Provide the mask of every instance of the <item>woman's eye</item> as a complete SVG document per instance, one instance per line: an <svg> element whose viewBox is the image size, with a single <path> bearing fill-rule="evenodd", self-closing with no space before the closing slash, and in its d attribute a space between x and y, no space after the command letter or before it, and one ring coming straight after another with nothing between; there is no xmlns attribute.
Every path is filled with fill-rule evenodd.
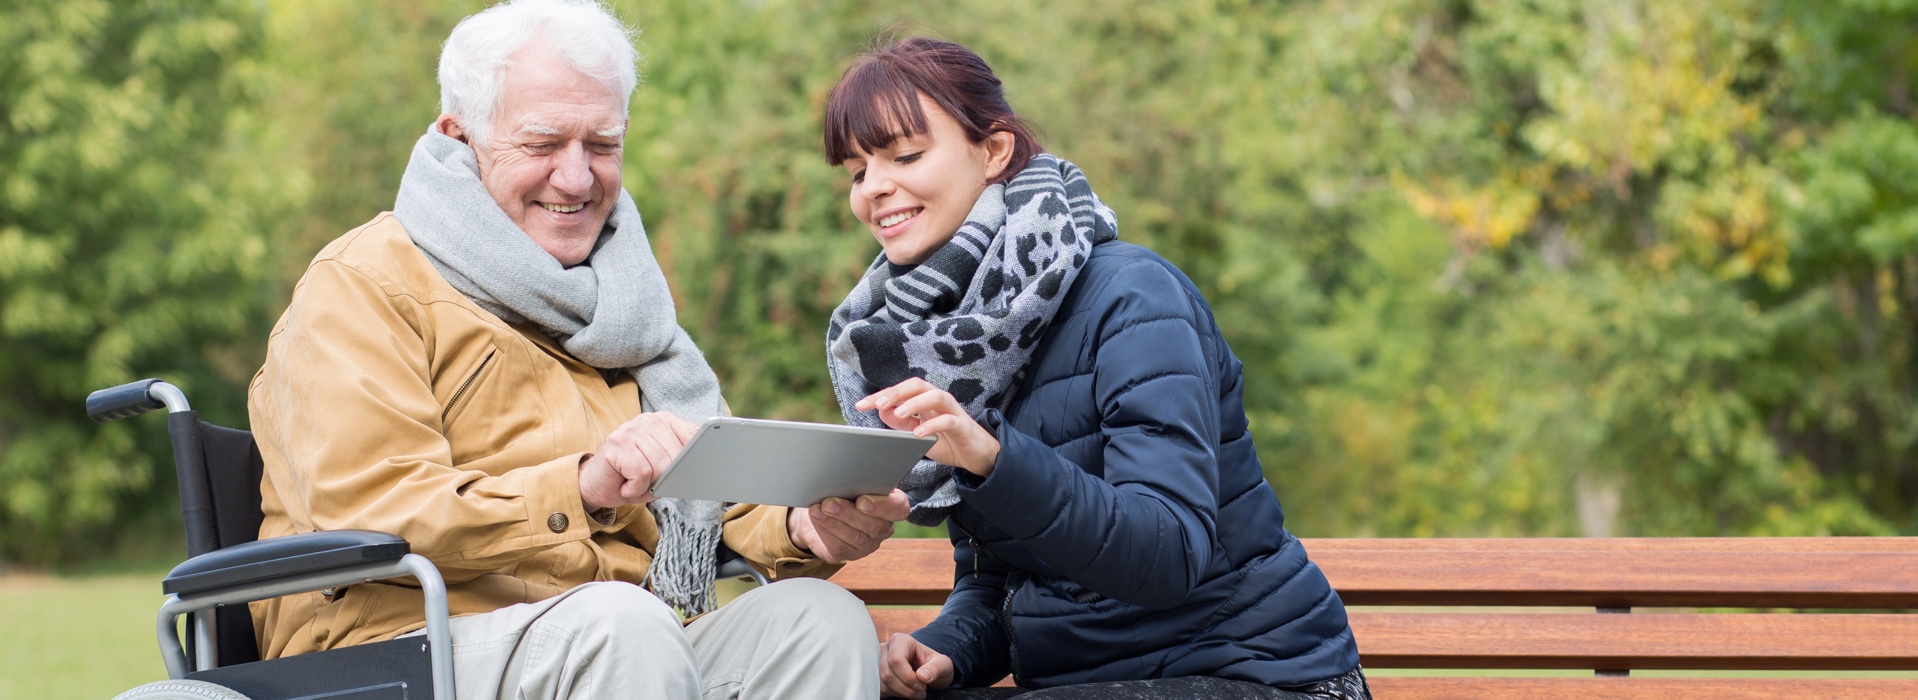
<svg viewBox="0 0 1918 700"><path fill-rule="evenodd" d="M895 159L898 163L907 164L917 161L923 154L921 153L912 153L899 156Z"/></svg>
<svg viewBox="0 0 1918 700"><path fill-rule="evenodd" d="M852 184L859 184L863 182L865 174L863 169L852 174L851 180Z"/></svg>

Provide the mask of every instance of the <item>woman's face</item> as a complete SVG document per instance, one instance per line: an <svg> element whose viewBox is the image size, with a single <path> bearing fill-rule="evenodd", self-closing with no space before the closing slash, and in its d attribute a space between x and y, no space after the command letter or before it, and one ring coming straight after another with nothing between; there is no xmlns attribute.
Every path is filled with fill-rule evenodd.
<svg viewBox="0 0 1918 700"><path fill-rule="evenodd" d="M902 137L872 153L856 149L854 156L841 164L851 175L850 207L880 243L888 260L896 264L916 264L923 261L952 238L991 178L996 177L1009 161L1013 137L1009 132L995 132L979 143L970 142L958 122L922 94L919 99L929 126L928 132Z"/></svg>

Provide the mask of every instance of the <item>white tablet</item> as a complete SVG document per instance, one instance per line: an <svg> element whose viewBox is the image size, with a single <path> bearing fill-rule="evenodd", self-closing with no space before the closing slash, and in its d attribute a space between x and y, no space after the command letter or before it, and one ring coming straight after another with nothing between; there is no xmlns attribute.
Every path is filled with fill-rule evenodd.
<svg viewBox="0 0 1918 700"><path fill-rule="evenodd" d="M652 488L655 496L746 503L808 507L826 498L889 493L935 442L933 437L919 438L903 431L813 423L726 417L715 417L706 420Z"/></svg>

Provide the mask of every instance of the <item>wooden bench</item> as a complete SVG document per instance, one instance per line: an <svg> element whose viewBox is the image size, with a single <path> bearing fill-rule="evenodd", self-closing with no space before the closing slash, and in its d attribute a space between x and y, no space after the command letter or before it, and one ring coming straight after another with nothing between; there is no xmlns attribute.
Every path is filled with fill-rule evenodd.
<svg viewBox="0 0 1918 700"><path fill-rule="evenodd" d="M1918 673L1886 678L1808 677L1831 671L1918 671L1918 582L1918 537L1873 538L1307 539L1306 548L1344 600L1377 698L1799 698L1918 697ZM847 566L832 578L873 606L938 606L950 590L953 567L950 544L942 539L894 539L872 556ZM868 608L880 638L917 629L935 617L937 608ZM1630 675L1638 670L1799 672L1800 677L1647 677ZM1573 677L1494 677L1509 669L1578 669L1593 674ZM1474 669L1466 676L1385 675L1387 669Z"/></svg>

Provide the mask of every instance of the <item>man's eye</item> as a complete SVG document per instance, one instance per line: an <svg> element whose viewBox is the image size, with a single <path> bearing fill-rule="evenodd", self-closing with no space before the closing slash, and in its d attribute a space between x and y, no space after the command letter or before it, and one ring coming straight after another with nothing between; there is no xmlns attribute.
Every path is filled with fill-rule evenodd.
<svg viewBox="0 0 1918 700"><path fill-rule="evenodd" d="M596 153L602 155L614 155L619 153L622 147L618 144L602 143L593 143L588 146Z"/></svg>
<svg viewBox="0 0 1918 700"><path fill-rule="evenodd" d="M525 146L526 150L535 154L545 154L553 152L557 149L557 145L550 143L532 143Z"/></svg>

